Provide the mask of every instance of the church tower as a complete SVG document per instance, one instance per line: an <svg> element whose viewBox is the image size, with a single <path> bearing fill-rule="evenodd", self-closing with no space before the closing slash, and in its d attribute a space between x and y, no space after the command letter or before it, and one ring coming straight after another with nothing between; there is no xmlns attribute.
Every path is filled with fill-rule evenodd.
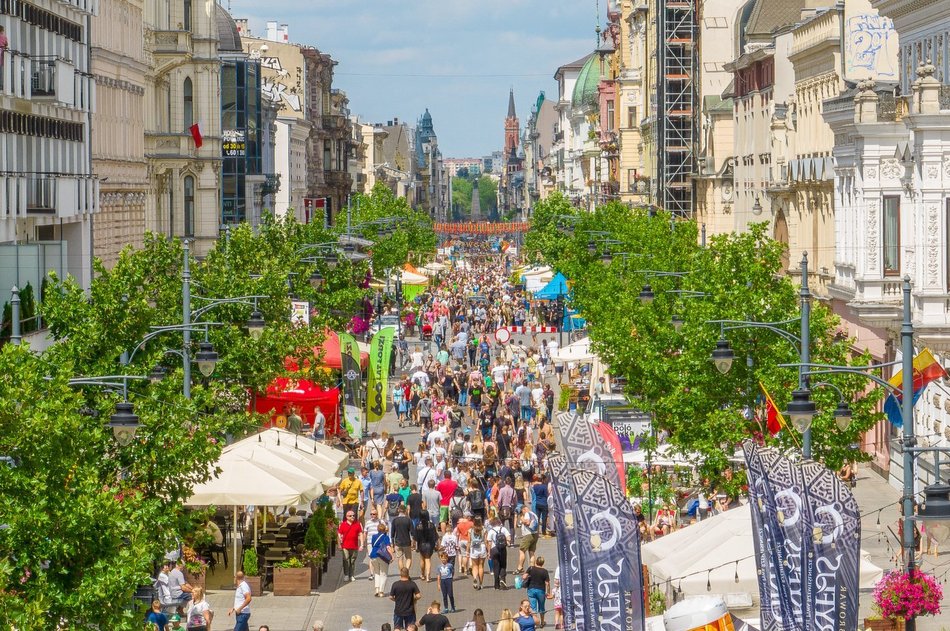
<svg viewBox="0 0 950 631"><path fill-rule="evenodd" d="M506 160L514 156L517 156L517 152L519 140L519 121L516 114L514 97L512 88L509 95L508 113L505 122L505 151L504 156Z"/></svg>

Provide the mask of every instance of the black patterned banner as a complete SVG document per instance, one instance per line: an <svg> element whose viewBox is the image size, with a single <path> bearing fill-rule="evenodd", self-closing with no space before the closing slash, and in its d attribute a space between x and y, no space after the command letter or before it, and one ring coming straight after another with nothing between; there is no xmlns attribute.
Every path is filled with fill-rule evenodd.
<svg viewBox="0 0 950 631"><path fill-rule="evenodd" d="M573 489L570 479L569 468L565 455L557 454L547 459L552 485L552 516L554 520L558 551L561 584L560 589L565 629L584 629L581 561L577 553L577 540L574 519L574 508Z"/></svg>
<svg viewBox="0 0 950 631"><path fill-rule="evenodd" d="M610 450L604 439L593 425L580 415L561 412L558 416L558 426L568 463L573 468L593 471L605 477L619 489L625 489L625 481L619 479L619 473L614 455Z"/></svg>
<svg viewBox="0 0 950 631"><path fill-rule="evenodd" d="M591 630L616 631L641 631L645 630L643 579L638 526L630 505L620 488L606 477L585 470L571 469L571 478L574 490L578 553L581 560L584 604L583 608L584 628Z"/></svg>
<svg viewBox="0 0 950 631"><path fill-rule="evenodd" d="M761 451L753 441L747 440L743 445L748 471L749 500L760 597L760 617L762 631L793 631L798 628L794 621L794 610L783 566L785 551L776 515L774 498L761 456Z"/></svg>

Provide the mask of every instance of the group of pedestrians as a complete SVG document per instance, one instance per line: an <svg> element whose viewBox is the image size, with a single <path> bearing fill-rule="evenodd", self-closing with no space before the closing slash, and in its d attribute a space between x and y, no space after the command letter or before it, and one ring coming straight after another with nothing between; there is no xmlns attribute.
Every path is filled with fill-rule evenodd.
<svg viewBox="0 0 950 631"><path fill-rule="evenodd" d="M458 611L455 584L468 579L476 592L488 587L501 591L518 586L528 595L517 612L505 610L489 621L479 609L465 627L474 631L496 628L504 631L543 628L549 598L559 610L559 590L554 588L543 557L535 555L540 536L550 536L548 501L551 491L546 471L547 458L557 447L551 422L555 393L544 381L551 347L530 343L493 344L495 326L523 321L528 305L520 289L507 283L507 265L502 261L450 273L421 296L418 307L433 329L432 348L426 353L421 345L408 350L406 375L391 390L391 401L401 426L418 427L419 439L414 448L386 432L370 434L360 451L361 467L351 469L332 495L342 519L338 534L347 581L355 581L362 573L358 555L364 552L375 597L393 601L392 628L407 631L424 627L427 631L451 628L446 615ZM437 582L441 596L416 617L422 595L418 584ZM398 569L399 578L387 587L391 567Z"/></svg>

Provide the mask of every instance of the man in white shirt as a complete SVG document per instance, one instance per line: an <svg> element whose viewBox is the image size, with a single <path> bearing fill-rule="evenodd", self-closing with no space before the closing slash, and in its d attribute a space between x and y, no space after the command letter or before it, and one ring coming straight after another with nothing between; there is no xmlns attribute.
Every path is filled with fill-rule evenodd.
<svg viewBox="0 0 950 631"><path fill-rule="evenodd" d="M366 444L366 464L368 465L383 459L385 446L385 441L382 440L377 432L372 432L370 440Z"/></svg>
<svg viewBox="0 0 950 631"><path fill-rule="evenodd" d="M437 441L443 441L446 437L446 433L441 424L434 429L430 432L426 439L426 441L431 451Z"/></svg>
<svg viewBox="0 0 950 631"><path fill-rule="evenodd" d="M428 389L430 382L428 374L424 371L420 369L412 373L411 377L411 381L419 386L424 389Z"/></svg>
<svg viewBox="0 0 950 631"><path fill-rule="evenodd" d="M235 576L235 590L233 607L228 612L228 617L233 613L235 617L234 631L249 631L248 623L251 613L250 605L252 598L251 591L247 583L244 579L244 572L238 571Z"/></svg>
<svg viewBox="0 0 950 631"><path fill-rule="evenodd" d="M433 466L433 458L430 456L426 456L423 466L419 467L417 474L417 486L421 489L425 489L429 480L438 480L438 474Z"/></svg>
<svg viewBox="0 0 950 631"><path fill-rule="evenodd" d="M416 347L410 355L411 364L410 366L410 370L414 370L421 369L424 365L424 361L423 354L421 348Z"/></svg>
<svg viewBox="0 0 950 631"><path fill-rule="evenodd" d="M499 359L496 364L491 370L493 380L498 386L500 390L504 389L505 380L508 372L508 366Z"/></svg>

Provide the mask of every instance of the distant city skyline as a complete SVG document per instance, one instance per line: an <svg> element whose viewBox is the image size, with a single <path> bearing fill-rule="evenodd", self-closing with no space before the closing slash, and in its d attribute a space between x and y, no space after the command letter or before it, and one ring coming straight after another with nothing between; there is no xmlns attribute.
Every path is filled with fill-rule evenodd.
<svg viewBox="0 0 950 631"><path fill-rule="evenodd" d="M523 126L542 89L548 98L557 98L557 85L553 78L556 68L595 49L596 3L571 0L554 0L544 3L526 0L417 0L406 4L381 0L371 3L348 0L316 0L306 3L278 0L265 3L233 0L229 10L234 18L248 18L252 36L263 37L267 20L288 24L291 43L314 46L337 61L333 85L347 92L352 112L368 123L385 123L395 118L413 125L428 107L444 157L484 157L503 147L509 88L514 89L518 116Z"/></svg>

